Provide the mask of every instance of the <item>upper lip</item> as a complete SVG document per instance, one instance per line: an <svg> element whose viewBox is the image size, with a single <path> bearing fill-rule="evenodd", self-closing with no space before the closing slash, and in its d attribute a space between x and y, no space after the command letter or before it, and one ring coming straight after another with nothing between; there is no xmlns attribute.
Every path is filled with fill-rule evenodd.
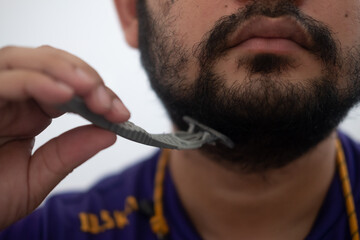
<svg viewBox="0 0 360 240"><path fill-rule="evenodd" d="M270 17L253 17L246 22L239 28L235 32L229 42L229 48L235 47L250 39L255 38L266 38L273 39L278 38L291 40L307 50L311 47L311 39L308 33L305 28L294 19L290 17L268 18Z"/></svg>

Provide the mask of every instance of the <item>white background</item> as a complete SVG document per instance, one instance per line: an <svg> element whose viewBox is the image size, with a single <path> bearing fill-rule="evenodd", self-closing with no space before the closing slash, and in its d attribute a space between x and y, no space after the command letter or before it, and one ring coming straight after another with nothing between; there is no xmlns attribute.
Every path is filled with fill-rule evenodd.
<svg viewBox="0 0 360 240"><path fill-rule="evenodd" d="M152 133L170 132L171 126L164 110L147 82L145 74L141 67L137 50L131 49L126 45L112 0L6 0L0 0L0 47L11 45L34 47L46 44L68 51L82 58L97 70L103 78L108 86L120 96L132 113L131 121ZM118 138L117 144L100 153L75 170L55 188L54 192L83 189L88 187L105 175L118 171L133 163L157 149ZM53 121L52 125L37 137L36 148L53 137L69 129L87 122L74 115L66 115ZM359 109L351 112L342 127L347 132L355 138L360 139Z"/></svg>

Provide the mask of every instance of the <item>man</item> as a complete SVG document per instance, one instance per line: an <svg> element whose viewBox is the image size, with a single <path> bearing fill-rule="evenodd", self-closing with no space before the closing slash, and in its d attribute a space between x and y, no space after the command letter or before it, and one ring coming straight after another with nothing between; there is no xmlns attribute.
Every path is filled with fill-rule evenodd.
<svg viewBox="0 0 360 240"><path fill-rule="evenodd" d="M1 239L207 239L358 239L357 217L360 213L359 146L335 129L351 107L358 102L360 91L359 67L360 55L360 2L355 0L257 0L218 1L214 0L115 0L127 41L131 46L140 49L143 63L153 87L163 102L177 129L186 128L181 117L188 115L230 137L236 145L232 150L218 143L197 150L177 151L163 151L118 175L107 178L86 193L67 194L53 198L41 208L30 214L41 202L53 187L73 169L97 152L111 145L116 140L113 134L92 126L81 127L70 131L44 145L32 155L31 150L34 137L50 124L51 118L62 114L54 107L67 101L75 94L82 96L91 110L114 122L123 122L129 118L129 113L118 98L106 87L92 68L72 55L50 47L28 49L12 47L0 51L0 104L1 110L0 133L0 187Z"/></svg>

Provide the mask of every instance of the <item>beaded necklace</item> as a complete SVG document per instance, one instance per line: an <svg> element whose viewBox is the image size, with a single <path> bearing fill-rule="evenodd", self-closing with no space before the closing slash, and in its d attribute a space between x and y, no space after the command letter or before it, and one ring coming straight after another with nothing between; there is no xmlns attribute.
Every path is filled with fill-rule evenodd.
<svg viewBox="0 0 360 240"><path fill-rule="evenodd" d="M353 240L359 240L359 229L353 196L350 180L348 173L348 169L345 157L341 143L339 139L337 139L336 146L337 150L337 154L336 161L338 171L342 185L343 197L344 197L347 214L349 223L351 238Z"/></svg>
<svg viewBox="0 0 360 240"><path fill-rule="evenodd" d="M158 162L155 178L154 190L153 195L154 209L154 213L150 220L150 225L152 230L157 236L159 240L165 240L168 235L170 230L164 215L163 204L163 191L166 168L169 158L169 151L164 149ZM351 237L352 240L360 240L359 235L359 229L355 207L349 175L344 153L340 140L337 140L336 145L337 154L336 159L336 163L342 186L343 195L345 202L346 209L347 213Z"/></svg>

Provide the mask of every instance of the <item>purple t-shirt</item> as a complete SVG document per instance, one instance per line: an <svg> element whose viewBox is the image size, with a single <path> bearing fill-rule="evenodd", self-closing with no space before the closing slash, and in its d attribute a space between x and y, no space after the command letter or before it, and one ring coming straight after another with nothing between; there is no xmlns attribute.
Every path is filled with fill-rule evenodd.
<svg viewBox="0 0 360 240"><path fill-rule="evenodd" d="M151 230L149 222L149 215L151 211L151 200L153 195L154 179L159 152L149 158L131 167L119 174L108 177L100 182L89 190L85 192L63 194L50 198L45 205L27 217L0 233L0 239L55 240L73 239L80 240L116 240L157 240L156 236ZM311 240L351 240L343 195L339 177L336 173L313 228L306 239ZM200 240L201 238L190 222L180 202L169 171L167 169L164 184L164 213L170 229L167 240ZM359 179L360 171L360 146L344 135L339 133L344 150L346 158L358 216L360 216L360 183ZM136 211L128 214L128 223L123 217L125 213L125 201L128 196L134 196L140 203L142 211Z"/></svg>

